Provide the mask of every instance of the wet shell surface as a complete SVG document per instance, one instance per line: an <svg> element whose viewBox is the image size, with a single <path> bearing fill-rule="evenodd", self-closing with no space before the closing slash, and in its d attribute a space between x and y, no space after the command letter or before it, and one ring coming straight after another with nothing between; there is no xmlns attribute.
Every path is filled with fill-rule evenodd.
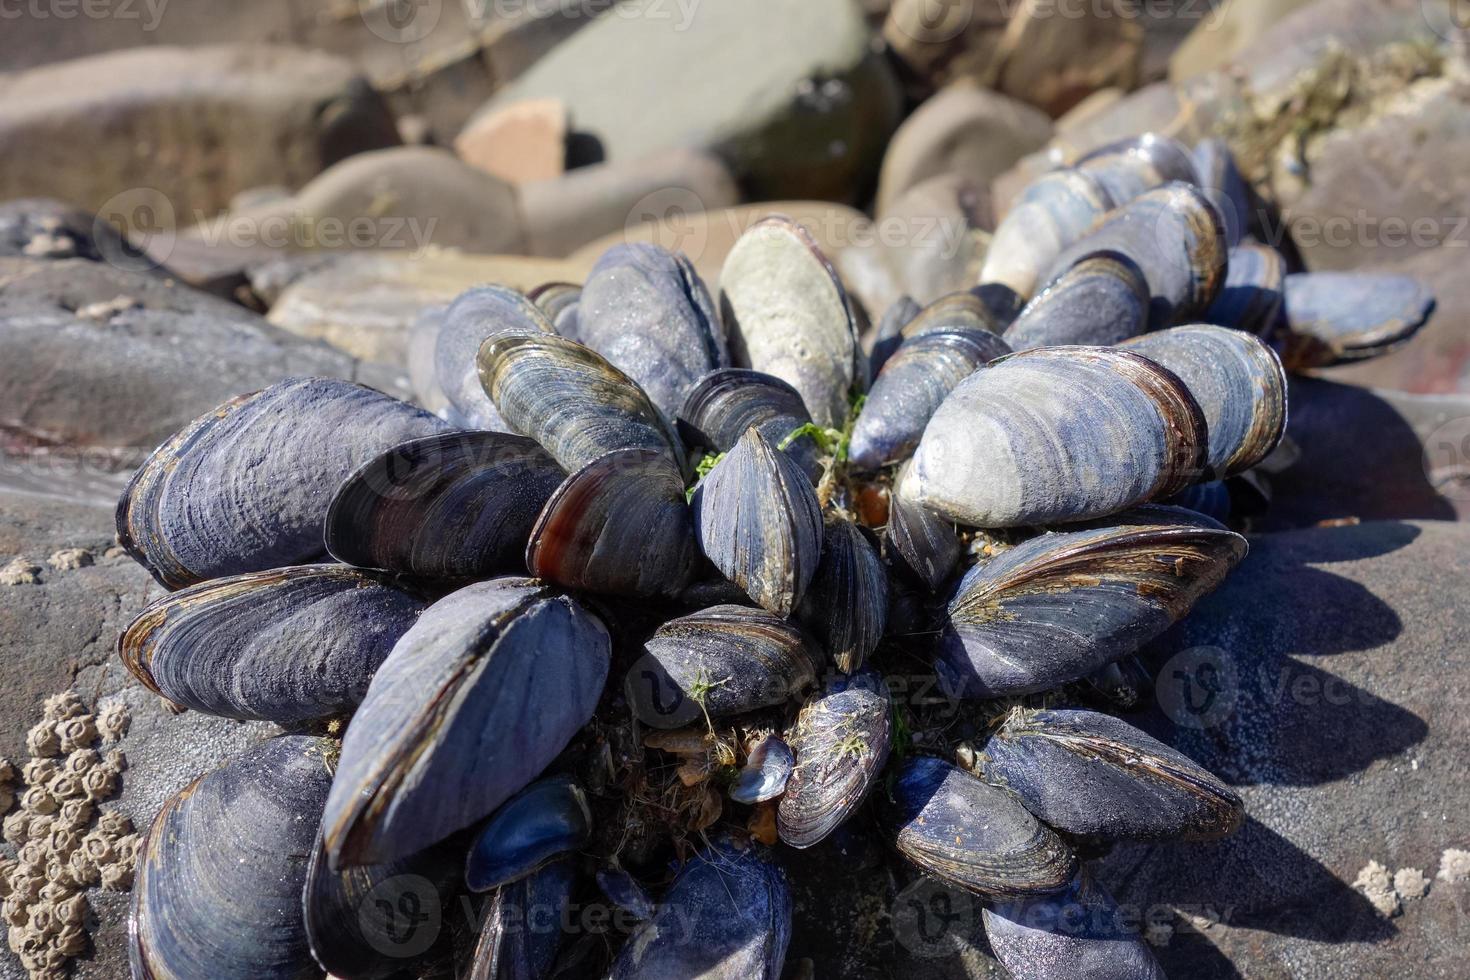
<svg viewBox="0 0 1470 980"><path fill-rule="evenodd" d="M905 328L903 341L874 381L863 408L854 425L849 450L849 461L859 469L872 470L907 459L916 447L930 418L951 391L963 380L984 364L1011 351L1008 345L991 327L992 321L982 302L969 292L941 298Z"/></svg>
<svg viewBox="0 0 1470 980"><path fill-rule="evenodd" d="M1097 518L1180 490L1201 476L1207 435L1200 408L1178 378L1140 355L1109 348L1058 347L1040 348L999 359L965 379L933 416L915 455L913 472L918 500L934 512L960 523L981 527L1011 527Z"/></svg>
<svg viewBox="0 0 1470 980"><path fill-rule="evenodd" d="M566 587L616 595L643 596L675 596L691 581L698 558L698 549L682 476L664 454L645 449L626 449L609 453L585 465L557 488L532 527L524 560L533 575Z"/></svg>
<svg viewBox="0 0 1470 980"><path fill-rule="evenodd" d="M195 420L157 449L133 476L117 506L116 524L119 543L166 588L176 589L211 578L310 562L323 556L322 526L333 493L348 475L369 460L403 441L449 430L448 424L424 411L360 385L328 378L290 378L252 395L234 399Z"/></svg>
<svg viewBox="0 0 1470 980"><path fill-rule="evenodd" d="M692 498L696 535L703 553L724 576L745 590L753 601L780 616L789 616L798 605L820 562L824 531L821 512L812 484L796 460L777 449L753 427L698 485Z"/></svg>
<svg viewBox="0 0 1470 980"><path fill-rule="evenodd" d="M777 810L777 828L781 840L792 847L805 848L817 844L843 823L862 803L887 762L891 744L890 707L887 689L877 673L862 672L850 678L837 678L804 705L787 737L797 762Z"/></svg>
<svg viewBox="0 0 1470 980"><path fill-rule="evenodd" d="M1199 597L1213 589L1246 553L1246 540L1202 515L1179 508L1154 506L1137 509L1100 526L1048 533L1015 546L966 574L948 608L937 663L940 679L955 697L991 698L1044 691L1079 678L1138 649L1184 615Z"/></svg>
<svg viewBox="0 0 1470 980"><path fill-rule="evenodd" d="M319 975L309 949L301 902L322 808L332 778L329 760L334 748L328 739L286 735L259 743L217 770L199 778L162 806L141 848L129 923L130 956L133 975L161 980L304 978Z"/></svg>
<svg viewBox="0 0 1470 980"><path fill-rule="evenodd" d="M559 465L531 439L500 432L474 431L443 434L404 442L364 465L340 486L328 510L325 523L326 547L337 560L361 567L392 570L430 578L461 578L524 571L524 551L537 516L565 475Z"/></svg>
<svg viewBox="0 0 1470 980"><path fill-rule="evenodd" d="M1207 430L1207 476L1220 480L1252 468L1272 452L1284 434L1287 418L1286 376L1277 355L1261 339L1239 330L1209 325L1187 325L1150 334L1125 342L1124 347L1151 359L1179 377L1203 411Z"/></svg>
<svg viewBox="0 0 1470 980"><path fill-rule="evenodd" d="M460 589L431 606L397 644L380 669L344 737L341 760L323 821L323 837L334 867L387 862L412 854L485 817L539 775L591 716L604 685L610 658L610 641L603 624L573 600L531 579L496 579Z"/></svg>
<svg viewBox="0 0 1470 980"><path fill-rule="evenodd" d="M380 577L340 565L298 566L213 580L157 599L131 622L118 641L123 663L146 687L177 705L228 718L270 720L284 725L349 713L363 698L373 675L398 639L413 625L423 608L424 602Z"/></svg>
<svg viewBox="0 0 1470 980"><path fill-rule="evenodd" d="M529 875L554 860L585 845L592 834L592 818L585 794L569 776L557 775L532 783L501 807L475 836L465 867L465 884L472 892L485 892Z"/></svg>
<svg viewBox="0 0 1470 980"><path fill-rule="evenodd" d="M1056 345L1113 345L1147 330L1150 299L1147 281L1141 269L1127 256L1113 251L1085 255L1058 276L1024 308L1003 334L1007 344L1017 351Z"/></svg>
<svg viewBox="0 0 1470 980"><path fill-rule="evenodd" d="M795 434L813 421L799 393L787 383L771 375L740 368L728 368L706 374L689 391L678 417L679 430L686 443L717 453L727 452L734 448L748 429L755 427L770 445L776 446L797 461L815 485L823 473L821 451L811 434Z"/></svg>
<svg viewBox="0 0 1470 980"><path fill-rule="evenodd" d="M932 512L918 500L918 487L913 461L908 461L898 471L889 502L889 521L884 533L884 540L888 555L921 581L932 591L937 591L953 572L960 559L962 547L953 522Z"/></svg>
<svg viewBox="0 0 1470 980"><path fill-rule="evenodd" d="M491 900L474 952L468 980L499 980L549 977L565 935L561 925L571 905L576 884L576 873L571 860L558 860L550 863L533 873L496 890Z"/></svg>
<svg viewBox="0 0 1470 980"><path fill-rule="evenodd" d="M882 639L886 623L888 600L887 576L876 546L870 540L867 532L850 521L840 519L826 525L821 561L797 612L797 617L824 647L832 661L842 673L851 673L860 667Z"/></svg>
<svg viewBox="0 0 1470 980"><path fill-rule="evenodd" d="M478 353L481 382L507 423L520 433L534 439L570 474L605 454L620 449L648 449L665 455L682 474L685 466L682 444L670 425L637 384L590 348L555 336L504 336L490 338Z"/></svg>
<svg viewBox="0 0 1470 980"><path fill-rule="evenodd" d="M817 673L811 643L797 627L765 610L744 606L720 605L669 621L657 629L644 645L644 654L631 666L624 685L632 714L642 723L661 729L676 728L709 718L731 716L782 703L811 686Z"/></svg>
<svg viewBox="0 0 1470 980"><path fill-rule="evenodd" d="M1050 826L1077 836L1101 840L1214 840L1233 834L1243 821L1243 806L1239 797L1219 779L1177 751L1114 716L1086 710L1017 710L987 742L983 760L985 778L1014 792L1028 810Z"/></svg>
<svg viewBox="0 0 1470 980"><path fill-rule="evenodd" d="M1275 339L1282 349L1282 359L1290 370L1296 371L1369 358L1388 352L1408 341L1427 322L1435 307L1434 295L1416 279L1401 275L1346 272L1316 272L1287 275L1284 287L1284 322Z"/></svg>
<svg viewBox="0 0 1470 980"><path fill-rule="evenodd" d="M1239 329L1267 338L1277 325L1283 304L1285 262L1278 250L1254 243L1245 243L1232 248L1229 254L1228 269L1223 286L1203 317L1206 322Z"/></svg>
<svg viewBox="0 0 1470 980"><path fill-rule="evenodd" d="M850 301L832 265L805 227L783 216L773 216L757 222L739 238L726 259L721 274L721 311L728 333L733 363L779 377L797 389L813 419L823 427L840 427L847 415L851 390L866 388L866 368Z"/></svg>
<svg viewBox="0 0 1470 980"><path fill-rule="evenodd" d="M689 387L707 372L730 365L724 335L706 287L687 258L651 243L616 244L597 260L582 291L577 312L577 340L596 350L636 381L654 403L669 419L675 416Z"/></svg>
<svg viewBox="0 0 1470 980"><path fill-rule="evenodd" d="M489 338L499 336L534 336L554 333L554 327L545 313L525 296L510 288L492 285L472 289L460 295L446 311L435 342L433 360L435 377L462 422L471 427L500 431L507 427L480 382L476 361L478 351Z"/></svg>
<svg viewBox="0 0 1470 980"><path fill-rule="evenodd" d="M915 755L904 762L893 785L892 796L883 819L898 851L924 872L981 897L993 900L1045 894L1064 888L1078 869L1077 858L1057 834L1040 823L1007 791L981 781L949 763L933 757Z"/></svg>
<svg viewBox="0 0 1470 980"><path fill-rule="evenodd" d="M728 794L732 800L749 805L773 799L780 796L786 789L795 764L794 754L784 741L774 736L766 736L758 741L750 751L746 762L732 783Z"/></svg>
<svg viewBox="0 0 1470 980"><path fill-rule="evenodd" d="M653 917L629 938L611 967L608 980L699 977L709 980L779 980L791 936L792 898L784 872L771 854L755 845L719 840L695 856L680 871Z"/></svg>

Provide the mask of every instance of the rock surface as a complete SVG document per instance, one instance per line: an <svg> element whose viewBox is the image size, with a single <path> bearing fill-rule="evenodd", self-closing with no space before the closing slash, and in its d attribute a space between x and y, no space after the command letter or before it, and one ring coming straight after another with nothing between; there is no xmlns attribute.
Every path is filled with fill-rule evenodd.
<svg viewBox="0 0 1470 980"><path fill-rule="evenodd" d="M754 198L805 197L843 199L870 180L886 139L897 120L897 94L885 63L869 48L870 32L851 0L770 0L757 6L737 0L712 0L687 8L647 0L635 0L613 17L603 17L562 43L487 104L487 113L528 98L559 97L567 104L575 130L596 143L604 160L625 162L676 146L719 151Z"/></svg>
<svg viewBox="0 0 1470 980"><path fill-rule="evenodd" d="M355 152L395 144L398 138L386 108L366 80L345 61L319 52L272 46L223 46L192 49L160 47L122 51L0 76L0 199L45 195L96 212L110 202L131 212L146 205L153 213L130 218L179 228L223 209L238 190L268 182L300 186L323 169ZM77 133L90 133L85 152L77 152Z"/></svg>

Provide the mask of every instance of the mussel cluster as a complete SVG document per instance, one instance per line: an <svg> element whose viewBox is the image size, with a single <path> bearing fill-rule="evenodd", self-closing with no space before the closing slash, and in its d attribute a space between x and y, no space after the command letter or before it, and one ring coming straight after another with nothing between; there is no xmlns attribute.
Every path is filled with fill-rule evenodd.
<svg viewBox="0 0 1470 980"><path fill-rule="evenodd" d="M1229 482L1247 478L1281 441L1287 415L1284 367L1361 356L1397 343L1427 315L1430 301L1407 280L1284 274L1285 261L1241 228L1243 186L1225 150L1146 136L1038 179L999 227L978 287L923 308L901 302L864 347L865 314L803 227L780 217L760 221L734 244L713 297L685 257L642 243L609 249L582 285L473 289L420 324L414 376L427 411L348 382L295 378L218 407L162 445L136 474L117 509L119 540L169 591L127 626L118 647L130 671L178 707L288 728L194 783L164 806L142 847L130 929L135 977L412 977L447 959L460 977L780 977L792 933L793 901L780 852L875 827L912 869L979 897L992 950L1015 977L1158 977L1158 963L1078 860L1117 840L1218 840L1242 824L1241 799L1188 758L1097 706L1144 699L1149 677L1135 653L1188 612L1246 553L1246 539L1229 529ZM925 706L895 696L894 674L934 674L965 720L956 737L929 725ZM404 930L466 893L487 896L476 934ZM621 912L620 925L565 931L563 911L592 900Z"/></svg>

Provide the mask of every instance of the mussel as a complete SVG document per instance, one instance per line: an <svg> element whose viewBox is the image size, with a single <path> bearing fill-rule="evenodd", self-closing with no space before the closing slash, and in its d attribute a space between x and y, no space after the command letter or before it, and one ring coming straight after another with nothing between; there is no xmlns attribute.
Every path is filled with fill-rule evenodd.
<svg viewBox="0 0 1470 980"><path fill-rule="evenodd" d="M958 564L962 548L953 522L932 512L919 501L913 461L909 460L898 470L889 501L889 518L884 534L885 548L890 560L905 568L933 591L937 591Z"/></svg>
<svg viewBox="0 0 1470 980"><path fill-rule="evenodd" d="M592 817L585 794L570 776L556 775L534 782L504 804L475 836L465 866L465 883L472 892L485 892L522 878L587 843L592 833Z"/></svg>
<svg viewBox="0 0 1470 980"><path fill-rule="evenodd" d="M1219 480L1250 469L1272 452L1284 434L1287 417L1286 378L1278 357L1261 339L1239 330L1203 324L1177 327L1136 338L1121 345L1162 365L1181 379L1203 411L1207 432L1207 478Z"/></svg>
<svg viewBox="0 0 1470 980"><path fill-rule="evenodd" d="M362 466L339 487L325 516L325 545L334 558L359 567L385 569L426 577L449 579L524 571L524 552L534 521L566 474L533 440L501 432L467 431L424 437L398 445Z"/></svg>
<svg viewBox="0 0 1470 980"><path fill-rule="evenodd" d="M1284 322L1275 336L1287 368L1296 371L1359 360L1384 354L1407 342L1427 321L1435 308L1435 298L1419 280L1402 275L1340 272L1315 272L1287 275L1284 287Z"/></svg>
<svg viewBox="0 0 1470 980"><path fill-rule="evenodd" d="M1195 145L1192 155L1200 189L1209 197L1224 221L1226 243L1232 250L1239 246L1252 225L1251 200L1249 188L1238 168L1234 155L1225 141L1217 137L1208 137Z"/></svg>
<svg viewBox="0 0 1470 980"><path fill-rule="evenodd" d="M779 797L786 789L795 765L795 757L789 746L781 739L773 735L762 737L750 750L745 763L730 786L729 795L731 799L744 804L755 804Z"/></svg>
<svg viewBox="0 0 1470 980"><path fill-rule="evenodd" d="M742 588L756 603L782 617L790 615L800 602L819 564L824 533L821 512L812 484L795 459L776 448L755 428L751 428L697 486L692 497L696 536L705 555L724 576Z"/></svg>
<svg viewBox="0 0 1470 980"><path fill-rule="evenodd" d="M735 715L787 701L814 683L816 671L811 643L798 628L767 610L723 604L665 622L644 644L644 654L630 669L625 682L627 700L636 718L649 726L664 729L678 728L703 718Z"/></svg>
<svg viewBox="0 0 1470 980"><path fill-rule="evenodd" d="M544 313L557 335L581 343L586 343L580 333L578 316L582 287L571 283L549 281L527 292L527 298Z"/></svg>
<svg viewBox="0 0 1470 980"><path fill-rule="evenodd" d="M1086 234L1116 203L1096 176L1077 169L1065 169L1046 173L1028 186L996 229L980 273L980 287L993 293L1005 289L1018 309L1033 297L1060 255Z"/></svg>
<svg viewBox="0 0 1470 980"><path fill-rule="evenodd" d="M689 387L705 373L729 365L724 335L706 288L688 258L654 244L640 242L619 244L605 251L593 267L582 290L577 309L577 340L596 350L638 383L654 404L669 418L674 418Z"/></svg>
<svg viewBox="0 0 1470 980"><path fill-rule="evenodd" d="M1214 840L1235 833L1243 819L1242 801L1227 785L1182 754L1112 715L1080 709L1015 710L987 742L981 763L985 779L1011 790L1033 814L1057 830L1095 840Z"/></svg>
<svg viewBox="0 0 1470 980"><path fill-rule="evenodd" d="M119 543L166 588L176 589L211 578L310 562L324 555L322 526L332 494L346 477L366 461L408 439L446 432L450 426L435 416L366 387L337 379L291 378L252 395L234 399L190 423L151 455L134 475L120 499L115 517Z"/></svg>
<svg viewBox="0 0 1470 980"><path fill-rule="evenodd" d="M1213 589L1246 553L1246 540L1202 515L1176 507L1147 506L1085 529L1051 532L1019 544L966 574L948 608L936 663L941 681L954 697L990 698L1044 691L1079 678L1138 649L1184 615L1199 597Z"/></svg>
<svg viewBox="0 0 1470 980"><path fill-rule="evenodd" d="M335 748L328 739L285 735L258 744L215 771L200 777L163 805L141 847L129 923L129 948L133 976L166 980L296 978L316 975L300 904L322 810L332 778L331 761Z"/></svg>
<svg viewBox="0 0 1470 980"><path fill-rule="evenodd" d="M827 427L840 427L848 413L850 392L866 387L867 371L852 305L835 270L805 227L784 216L773 216L757 222L739 238L726 259L720 276L722 317L729 332L730 353L735 364L779 377L797 389L816 424Z"/></svg>
<svg viewBox="0 0 1470 980"><path fill-rule="evenodd" d="M1236 328L1267 338L1276 326L1282 309L1285 273L1285 262L1278 250L1255 243L1243 243L1232 248L1229 254L1227 274L1221 289L1202 318L1209 323Z"/></svg>
<svg viewBox="0 0 1470 980"><path fill-rule="evenodd" d="M1170 137L1155 133L1146 133L1140 136L1125 138L1092 150L1075 163L1076 168L1091 175L1101 183L1116 206L1122 206L1160 185L1175 181L1198 185L1200 181L1194 158L1188 149Z"/></svg>
<svg viewBox="0 0 1470 980"><path fill-rule="evenodd" d="M134 618L118 639L122 662L146 687L177 705L229 718L271 720L285 725L348 713L363 699L373 675L395 643L415 622L423 608L422 600L373 574L339 565L295 566L217 579L160 597Z"/></svg>
<svg viewBox="0 0 1470 980"><path fill-rule="evenodd" d="M333 867L390 861L423 849L487 815L536 777L589 719L603 689L610 660L610 641L603 624L571 599L533 580L508 578L473 584L434 603L399 641L376 674L367 695L344 735L340 766L325 810L323 836Z"/></svg>
<svg viewBox="0 0 1470 980"><path fill-rule="evenodd" d="M679 432L687 443L719 454L732 450L748 429L755 427L770 445L784 446L783 452L794 458L815 486L824 470L820 447L809 432L802 430L813 422L799 393L784 381L771 375L742 368L728 368L706 374L690 389L678 414Z"/></svg>
<svg viewBox="0 0 1470 980"><path fill-rule="evenodd" d="M850 521L839 519L828 524L825 529L820 563L797 610L797 618L821 642L838 669L844 673L851 673L859 668L882 639L886 623L888 592L886 571L877 550L865 530Z"/></svg>
<svg viewBox="0 0 1470 980"><path fill-rule="evenodd" d="M681 442L669 423L637 384L592 349L556 336L501 335L490 338L477 354L481 383L507 423L517 431L534 439L570 474L603 455L619 449L647 449L665 455L681 474L686 468Z"/></svg>
<svg viewBox="0 0 1470 980"><path fill-rule="evenodd" d="M1149 191L1121 207L1057 257L1047 273L1046 280L1055 278L1090 253L1112 251L1128 257L1142 270L1148 283L1150 298L1149 328L1153 330L1196 319L1209 307L1225 280L1227 259L1223 222L1211 201L1194 185L1176 182Z"/></svg>
<svg viewBox="0 0 1470 980"><path fill-rule="evenodd" d="M491 899L473 955L468 980L527 980L550 977L565 937L563 924L573 899L576 876L571 858L551 862L529 875L498 888Z"/></svg>
<svg viewBox="0 0 1470 980"><path fill-rule="evenodd" d="M934 415L915 454L913 474L919 502L944 517L978 527L1009 527L1096 518L1175 492L1200 478L1207 436L1200 408L1178 378L1140 355L1109 348L1058 347L1036 349L998 359L963 381Z"/></svg>
<svg viewBox="0 0 1470 980"><path fill-rule="evenodd" d="M897 851L924 872L981 897L994 900L1046 894L1064 888L1079 867L1076 856L1056 833L1037 821L1009 792L988 784L943 760L928 756L914 756L904 761L892 788L892 801L884 808L883 820Z"/></svg>
<svg viewBox="0 0 1470 980"><path fill-rule="evenodd" d="M817 844L843 823L863 802L887 762L891 741L889 696L881 676L865 670L850 677L836 678L803 706L787 738L797 762L777 809L777 829L782 842L802 849Z"/></svg>
<svg viewBox="0 0 1470 980"><path fill-rule="evenodd" d="M616 595L647 596L673 596L686 586L694 574L698 551L682 476L666 456L649 449L631 448L610 452L586 464L557 488L532 527L525 555L526 566L536 576L570 588Z"/></svg>
<svg viewBox="0 0 1470 980"><path fill-rule="evenodd" d="M902 295L891 303L874 328L869 353L870 371L874 379L880 374L884 365L903 340L902 332L904 327L921 313L922 308L910 295Z"/></svg>
<svg viewBox="0 0 1470 980"><path fill-rule="evenodd" d="M480 429L505 430L505 422L480 383L476 360L478 351L488 338L500 336L532 336L554 334L554 327L543 311L522 294L510 288L492 285L472 289L460 295L446 311L435 342L433 359L435 378L460 418L468 425Z"/></svg>
<svg viewBox="0 0 1470 980"><path fill-rule="evenodd" d="M1027 304L1003 335L1007 345L1018 351L1044 346L1079 345L1108 346L1142 333L1148 326L1150 296L1147 281L1142 271L1133 260L1118 252L1101 252L1084 255L1060 274Z"/></svg>
<svg viewBox="0 0 1470 980"><path fill-rule="evenodd" d="M683 866L653 917L631 936L610 969L609 980L701 977L710 980L779 980L791 934L792 900L786 876L771 854L756 845L718 839Z"/></svg>
<svg viewBox="0 0 1470 980"><path fill-rule="evenodd" d="M848 457L858 469L874 470L909 458L934 412L956 386L983 364L1010 352L1010 348L994 330L992 317L981 301L970 292L945 296L930 306L904 328L902 342L873 383L862 410L854 423Z"/></svg>
<svg viewBox="0 0 1470 980"><path fill-rule="evenodd" d="M990 904L982 912L986 933L992 952L1012 976L1037 980L1166 980L1162 968L1130 919L1084 869L1080 869L1065 889L1054 894Z"/></svg>

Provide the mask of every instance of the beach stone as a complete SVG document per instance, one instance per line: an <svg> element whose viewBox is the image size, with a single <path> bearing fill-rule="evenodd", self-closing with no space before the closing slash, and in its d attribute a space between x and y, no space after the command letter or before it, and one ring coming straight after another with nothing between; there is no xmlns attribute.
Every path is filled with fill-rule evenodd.
<svg viewBox="0 0 1470 980"><path fill-rule="evenodd" d="M0 403L5 409L0 429L11 451L104 449L115 455L116 469L131 465L184 424L228 399L296 374L354 378L359 366L343 353L290 336L245 309L147 273L133 273L85 260L0 259Z"/></svg>
<svg viewBox="0 0 1470 980"><path fill-rule="evenodd" d="M904 192L929 178L947 174L957 174L986 186L1020 158L1044 146L1052 136L1052 123L1045 114L1015 99L964 82L944 88L920 105L898 128L884 157L876 206L881 214Z"/></svg>
<svg viewBox="0 0 1470 980"><path fill-rule="evenodd" d="M21 257L39 259L84 259L92 261L116 261L146 265L142 255L127 242L111 224L55 199L31 198L0 203L0 257Z"/></svg>
<svg viewBox="0 0 1470 980"><path fill-rule="evenodd" d="M895 0L882 34L897 57L922 84L935 88L962 77L1030 103L1056 118L1093 92L1106 87L1134 88L1138 80L1144 33L1136 7L1125 0L1098 0L1093 4L1061 6L1051 0L1026 0L1019 4L1001 0L977 0L973 3L936 4L929 0Z"/></svg>
<svg viewBox="0 0 1470 980"><path fill-rule="evenodd" d="M556 98L545 98L510 104L495 112L484 115L462 131L454 141L455 152L466 163L512 184L557 178L565 171L568 119L565 105Z"/></svg>
<svg viewBox="0 0 1470 980"><path fill-rule="evenodd" d="M1175 49L1168 63L1169 79L1180 81L1227 66L1240 54L1251 49L1271 27L1296 10L1309 5L1315 0L1228 0L1199 18L1197 24Z"/></svg>
<svg viewBox="0 0 1470 980"><path fill-rule="evenodd" d="M995 223L988 185L959 172L933 177L909 189L877 217L878 231L887 260L896 273L901 290L924 306L949 293L967 290L979 281L979 272Z"/></svg>
<svg viewBox="0 0 1470 980"><path fill-rule="evenodd" d="M755 6L741 0L712 0L684 8L651 0L631 0L611 16L601 17L556 47L487 104L482 115L530 98L558 97L566 103L576 130L610 162L630 161L675 147L689 146L718 152L754 198L804 197L846 199L871 178L898 113L898 93L885 62L870 48L870 31L852 0L770 0Z"/></svg>
<svg viewBox="0 0 1470 980"><path fill-rule="evenodd" d="M1097 869L1100 880L1124 906L1144 915L1161 911L1174 927L1171 941L1156 950L1168 974L1196 977L1330 978L1348 975L1454 977L1470 972L1470 923L1463 914L1470 884L1434 881L1428 894L1390 922L1350 883L1371 860L1392 869L1436 869L1448 849L1464 848L1468 833L1460 816L1470 804L1470 787L1461 776L1467 761L1466 705L1470 700L1470 626L1463 614L1470 573L1470 529L1461 523L1387 521L1253 536L1249 556L1185 621L1154 644L1147 660L1159 671L1159 702L1130 720L1177 747L1234 786L1244 800L1248 822L1236 836L1218 843L1119 846Z"/></svg>
<svg viewBox="0 0 1470 980"><path fill-rule="evenodd" d="M0 198L50 196L93 212L129 193L145 197L156 221L170 227L186 226L225 207L236 192L254 185L279 182L297 188L326 167L354 153L397 143L397 135L383 102L349 63L322 53L277 46L226 45L193 49L153 47L109 53L0 76Z"/></svg>

